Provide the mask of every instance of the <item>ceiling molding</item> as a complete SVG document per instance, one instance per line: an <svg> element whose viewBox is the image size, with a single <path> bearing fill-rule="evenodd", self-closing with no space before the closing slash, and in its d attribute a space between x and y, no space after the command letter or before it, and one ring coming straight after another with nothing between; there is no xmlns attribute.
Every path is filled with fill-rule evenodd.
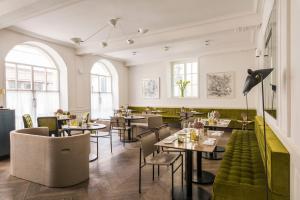
<svg viewBox="0 0 300 200"><path fill-rule="evenodd" d="M162 58L156 58L150 59L146 61L140 62L142 61L129 61L124 64L128 67L131 67L141 65L158 62L172 62L175 60L181 60L193 58L200 58L205 56L209 56L227 54L236 52L251 51L255 52L255 45L250 45L244 46L246 45L242 45L238 47L232 47L220 49L215 49L210 51L199 53L199 52L194 50L194 51L185 52L179 55L174 55Z"/></svg>
<svg viewBox="0 0 300 200"><path fill-rule="evenodd" d="M6 28L10 26L14 25L19 22L36 16L44 14L48 12L54 11L59 9L73 4L81 1L83 0L38 0L33 2L30 2L22 7L18 7L18 5L15 5L16 8L11 10L10 12L2 14L2 16L0 12L0 29ZM12 4L15 3L12 0Z"/></svg>
<svg viewBox="0 0 300 200"><path fill-rule="evenodd" d="M28 31L14 26L12 26L8 28L3 29L6 30L11 31L16 33L37 39L52 43L66 47L71 48L75 50L75 48L73 44L59 40L58 40L44 36Z"/></svg>

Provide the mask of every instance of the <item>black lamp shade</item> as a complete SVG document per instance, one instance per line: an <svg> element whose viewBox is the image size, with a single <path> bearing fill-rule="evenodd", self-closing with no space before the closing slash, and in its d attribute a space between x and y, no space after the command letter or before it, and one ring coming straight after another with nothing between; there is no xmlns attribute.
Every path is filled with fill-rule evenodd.
<svg viewBox="0 0 300 200"><path fill-rule="evenodd" d="M276 85L272 84L270 84L273 92L276 92Z"/></svg>
<svg viewBox="0 0 300 200"><path fill-rule="evenodd" d="M253 71L254 70L248 69L248 74L249 74L246 79L244 86L243 93L245 95L254 87L268 76L273 70L273 68L264 68L266 69L261 69Z"/></svg>

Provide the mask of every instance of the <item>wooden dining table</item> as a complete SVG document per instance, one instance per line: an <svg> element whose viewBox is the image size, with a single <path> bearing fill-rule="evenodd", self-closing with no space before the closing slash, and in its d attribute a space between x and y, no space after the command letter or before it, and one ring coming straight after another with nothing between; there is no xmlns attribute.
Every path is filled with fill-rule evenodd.
<svg viewBox="0 0 300 200"><path fill-rule="evenodd" d="M209 129L210 130L224 129L228 128L231 121L230 119L220 119L215 123L210 124L208 121L208 119L202 119L204 122L204 127ZM225 148L221 146L217 146L215 149L215 151L211 153L209 152L205 152L202 156L203 158L211 160L220 160L223 158L218 155L218 153L220 153L225 152Z"/></svg>
<svg viewBox="0 0 300 200"><path fill-rule="evenodd" d="M210 199L211 195L205 190L197 186L197 184L212 184L215 176L211 173L203 170L202 167L202 152L213 152L219 139L215 138L214 144L209 145L202 143L209 138L206 137L202 140L196 142L192 141L188 138L188 131L181 130L162 140L155 144L157 146L168 148L178 149L185 150L186 154L185 159L186 181L186 184L184 188L178 187L174 187L174 199L204 199L202 200ZM195 151L197 154L197 168L195 171L193 168L193 154ZM178 134L186 134L186 141L182 143L178 141Z"/></svg>

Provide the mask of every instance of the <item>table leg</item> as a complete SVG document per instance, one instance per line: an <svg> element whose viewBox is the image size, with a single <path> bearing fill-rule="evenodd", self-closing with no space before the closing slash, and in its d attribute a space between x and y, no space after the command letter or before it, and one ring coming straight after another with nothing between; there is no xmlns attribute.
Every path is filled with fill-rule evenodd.
<svg viewBox="0 0 300 200"><path fill-rule="evenodd" d="M193 152L189 150L187 151L186 152L186 185L187 197L192 197L192 185L193 169Z"/></svg>
<svg viewBox="0 0 300 200"><path fill-rule="evenodd" d="M214 181L215 175L209 172L205 171L202 170L202 152L197 152L197 171L196 169L193 173L193 183L202 184L212 184Z"/></svg>
<svg viewBox="0 0 300 200"><path fill-rule="evenodd" d="M97 146L96 147L96 155L94 154L90 154L90 157L89 162L92 162L97 160L98 159L99 151L99 147L98 146L99 142L99 138L97 134L96 141L97 142L95 142Z"/></svg>
<svg viewBox="0 0 300 200"><path fill-rule="evenodd" d="M131 141L131 120L128 120L128 127L130 127L130 129L128 129L128 140Z"/></svg>
<svg viewBox="0 0 300 200"><path fill-rule="evenodd" d="M175 187L174 190L174 198L172 199L179 200L194 200L196 199L207 200L211 199L211 195L205 190L198 186L192 184L193 178L193 151L189 150L187 150L186 153L185 161L186 179L186 184L184 188L183 188L180 186Z"/></svg>
<svg viewBox="0 0 300 200"><path fill-rule="evenodd" d="M127 143L136 142L137 140L132 137L131 124L131 120L130 119L126 120L129 121L127 123L128 127L129 127L131 128L127 130L128 134L128 139L125 139L124 137L125 143Z"/></svg>
<svg viewBox="0 0 300 200"><path fill-rule="evenodd" d="M224 152L225 152L225 148L220 146L216 146L215 150L213 151L215 152L203 152L202 157L209 160L222 160L222 157L218 154ZM208 129L213 130L217 130L217 128L215 127L211 127Z"/></svg>

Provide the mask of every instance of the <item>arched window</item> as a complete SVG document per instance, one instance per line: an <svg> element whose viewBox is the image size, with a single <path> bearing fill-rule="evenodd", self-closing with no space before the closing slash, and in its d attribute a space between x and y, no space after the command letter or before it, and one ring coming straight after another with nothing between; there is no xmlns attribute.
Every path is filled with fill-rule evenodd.
<svg viewBox="0 0 300 200"><path fill-rule="evenodd" d="M91 117L94 119L98 118L105 119L109 119L113 114L113 105L112 84L112 76L110 72L106 66L101 62L96 62L93 66L91 70Z"/></svg>
<svg viewBox="0 0 300 200"><path fill-rule="evenodd" d="M6 88L7 92L6 97L6 103L7 107L15 109L16 113L16 124L17 128L22 128L22 114L30 114L33 118L34 123L37 116L53 115L56 110L60 107L60 90L59 71L53 59L45 51L38 47L27 44L22 44L14 47L7 55L5 60L6 72Z"/></svg>

